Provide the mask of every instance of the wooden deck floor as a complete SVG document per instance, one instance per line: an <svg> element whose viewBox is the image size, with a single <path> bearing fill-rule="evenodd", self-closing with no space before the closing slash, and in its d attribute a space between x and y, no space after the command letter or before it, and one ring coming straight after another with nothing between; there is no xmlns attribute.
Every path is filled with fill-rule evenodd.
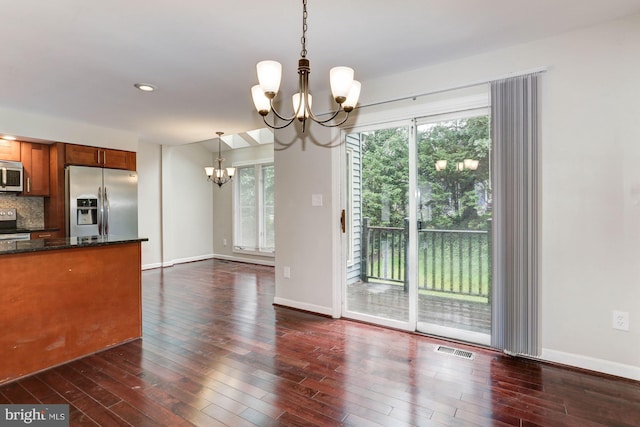
<svg viewBox="0 0 640 427"><path fill-rule="evenodd" d="M473 347L455 344L459 348L475 352L473 361L435 352L436 345L449 343L423 336L346 320L328 318L272 305L274 296L274 268L221 261L208 260L143 272L143 338L14 382L0 387L0 404L19 403L69 404L71 426L295 426L552 426L637 426L640 419L640 383L548 365Z"/></svg>
<svg viewBox="0 0 640 427"><path fill-rule="evenodd" d="M420 295L418 301L418 321L490 335L491 331L491 309L488 303L463 301L448 297ZM407 321L409 314L409 297L402 285L367 282L358 282L347 286L347 306L350 311L396 320Z"/></svg>

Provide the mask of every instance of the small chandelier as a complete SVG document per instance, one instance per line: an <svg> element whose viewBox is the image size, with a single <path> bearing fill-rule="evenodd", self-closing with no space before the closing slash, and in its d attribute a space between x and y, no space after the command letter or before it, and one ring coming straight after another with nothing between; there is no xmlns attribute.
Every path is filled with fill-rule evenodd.
<svg viewBox="0 0 640 427"><path fill-rule="evenodd" d="M220 187L226 183L232 180L235 173L236 168L232 167L222 168L222 162L225 159L221 157L221 137L225 132L215 132L218 136L218 146L217 168L213 167L205 167L205 172L207 176L208 181L213 182Z"/></svg>
<svg viewBox="0 0 640 427"><path fill-rule="evenodd" d="M310 64L307 58L306 42L307 22L307 0L303 0L303 28L301 42L302 46L301 57L298 62L299 85L298 92L292 96L294 114L290 117L283 116L274 108L273 101L277 94L280 86L282 67L279 62L268 60L257 63L257 71L259 84L251 88L253 101L258 112L263 118L264 123L272 129L281 129L290 125L297 118L302 124L302 130L305 131L305 125L308 118L325 127L332 127L339 126L346 122L351 111L355 108L360 94L361 84L354 79L354 69L341 66L330 69L330 81L331 89L334 99L338 105L336 110L328 119L320 119L311 112L312 97L309 91L309 84ZM266 117L272 109L278 119L285 123L279 126L268 123ZM342 110L346 114L340 122L332 122Z"/></svg>
<svg viewBox="0 0 640 427"><path fill-rule="evenodd" d="M455 170L459 171L469 170L476 171L479 165L479 160L471 159L464 159L463 162L459 162L455 164ZM447 169L447 160L438 160L435 164L435 168L438 172Z"/></svg>

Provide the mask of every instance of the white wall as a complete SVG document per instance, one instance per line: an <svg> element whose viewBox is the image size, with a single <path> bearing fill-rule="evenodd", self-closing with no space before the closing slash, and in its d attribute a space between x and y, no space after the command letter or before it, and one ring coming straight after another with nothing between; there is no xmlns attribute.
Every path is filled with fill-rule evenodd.
<svg viewBox="0 0 640 427"><path fill-rule="evenodd" d="M162 263L162 217L161 213L162 205L161 189L162 169L162 150L160 145L140 142L137 157L138 185L138 220L139 236L150 239L142 244L142 265L144 269L160 267Z"/></svg>
<svg viewBox="0 0 640 427"><path fill-rule="evenodd" d="M191 144L180 146L162 146L162 179L161 183L162 201L161 221L162 225L162 262L164 266L170 266L176 263L186 262L209 258L213 258L213 188L206 178L204 167L213 164L213 154L200 144Z"/></svg>
<svg viewBox="0 0 640 427"><path fill-rule="evenodd" d="M543 358L640 380L640 208L640 169L636 165L640 157L640 79L640 14L629 18L526 44L363 83L363 104L393 99L402 96L441 90L494 79L542 67L549 67L543 78L542 109L542 231L541 242L542 330ZM333 248L326 240L339 239L333 220L339 213L339 206L330 204L331 183L328 174L332 168L330 150L318 149L307 143L305 151L299 145L283 152L276 152L276 302L328 314L337 310L332 297L338 284L332 272L335 266L330 254ZM630 332L612 330L612 310L629 311L631 322ZM322 193L325 197L325 208L310 208L311 193ZM291 267L292 279L282 278L283 266ZM280 131L275 140L291 139L290 134Z"/></svg>
<svg viewBox="0 0 640 427"><path fill-rule="evenodd" d="M335 314L332 290L334 276L332 231L335 224L332 215L339 215L339 207L333 198L333 179L339 179L331 174L331 163L332 153L330 149L320 147L313 142L326 143L331 142L331 131L313 124L303 138L295 132L299 126L292 126L275 132L275 140L287 144L297 140L290 148L279 151L277 143L275 154L275 190L276 284L275 303L329 315ZM320 195L323 199L323 206L312 206L312 195ZM290 278L285 278L283 274L285 266L290 268Z"/></svg>
<svg viewBox="0 0 640 427"><path fill-rule="evenodd" d="M233 252L232 248L233 236L233 202L234 186L237 184L235 179L219 188L216 184L210 184L213 189L213 239L214 253L216 258L239 261L257 263L267 265L274 265L274 257L257 256L250 254ZM221 153L224 158L223 167L228 167L239 162L252 162L260 160L273 159L274 155L273 148L273 143L227 151Z"/></svg>

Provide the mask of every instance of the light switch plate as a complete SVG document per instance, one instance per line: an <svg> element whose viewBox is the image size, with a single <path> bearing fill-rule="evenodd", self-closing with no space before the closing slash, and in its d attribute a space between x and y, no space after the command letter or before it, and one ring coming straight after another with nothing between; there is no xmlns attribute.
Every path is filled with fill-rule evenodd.
<svg viewBox="0 0 640 427"><path fill-rule="evenodd" d="M323 206L323 195L321 194L312 194L312 206Z"/></svg>

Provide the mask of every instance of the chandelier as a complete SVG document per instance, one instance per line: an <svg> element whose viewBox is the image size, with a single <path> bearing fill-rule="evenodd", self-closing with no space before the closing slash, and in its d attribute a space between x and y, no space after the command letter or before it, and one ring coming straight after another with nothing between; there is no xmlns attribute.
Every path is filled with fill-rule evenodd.
<svg viewBox="0 0 640 427"><path fill-rule="evenodd" d="M225 159L221 157L221 137L225 132L215 132L218 136L218 147L217 168L213 167L205 167L205 172L207 176L208 181L212 182L216 184L220 187L226 183L232 180L235 173L236 168L232 167L222 168L222 163Z"/></svg>
<svg viewBox="0 0 640 427"><path fill-rule="evenodd" d="M268 60L257 63L257 71L259 84L251 88L253 101L258 112L263 118L264 123L272 129L281 129L290 125L297 118L302 124L302 130L305 131L306 119L311 119L322 126L331 127L339 126L347 121L350 113L356 106L360 93L361 84L354 79L354 69L341 66L330 69L330 84L333 97L338 106L335 111L327 119L320 119L311 112L312 102L312 96L309 91L309 84L310 64L307 58L306 42L307 22L307 0L303 0L302 31L301 44L302 48L298 65L299 84L297 93L293 95L292 100L294 114L289 117L284 116L275 109L273 102L278 93L280 86L282 67L279 62ZM282 125L275 126L275 118L273 124L269 123L266 118L271 110L278 119L283 121ZM345 113L343 119L337 122L332 122L341 112Z"/></svg>
<svg viewBox="0 0 640 427"><path fill-rule="evenodd" d="M469 170L476 171L479 165L479 160L471 159L464 159L463 162L457 162L455 165L455 169L458 171ZM445 170L447 167L447 160L438 160L435 164L435 169L439 172Z"/></svg>

